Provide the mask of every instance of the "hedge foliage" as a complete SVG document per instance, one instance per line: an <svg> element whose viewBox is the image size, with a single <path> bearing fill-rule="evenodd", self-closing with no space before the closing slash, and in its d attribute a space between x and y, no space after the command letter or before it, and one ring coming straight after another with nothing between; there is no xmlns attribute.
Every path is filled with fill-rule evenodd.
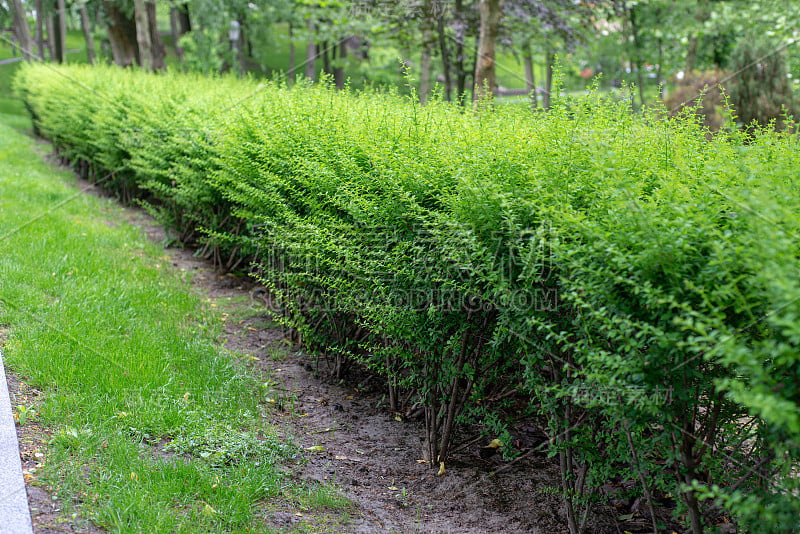
<svg viewBox="0 0 800 534"><path fill-rule="evenodd" d="M747 532L793 532L800 529L797 468L800 451L800 262L798 249L800 160L797 136L763 131L747 136L732 128L707 141L707 132L692 119L630 115L627 103L591 94L583 99L560 99L547 115L503 106L471 114L437 101L421 107L410 99L388 94L336 92L324 86L283 87L253 81L48 65L24 67L15 82L41 133L83 173L125 198L143 201L180 240L199 243L224 266L250 265L272 292L286 323L341 369L356 362L385 377L393 410L417 406L424 411L428 438L423 451L433 466L447 458L458 423L473 418L499 433L515 390L530 401L525 409L546 427L549 452L559 458L566 511L572 531L604 482L620 478L637 481L646 499L680 495L676 514L694 533L718 523L727 509Z"/></svg>

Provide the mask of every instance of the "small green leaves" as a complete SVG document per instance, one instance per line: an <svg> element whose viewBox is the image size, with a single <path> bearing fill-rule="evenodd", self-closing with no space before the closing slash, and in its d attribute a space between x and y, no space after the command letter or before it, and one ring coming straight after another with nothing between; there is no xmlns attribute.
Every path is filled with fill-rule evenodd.
<svg viewBox="0 0 800 534"><path fill-rule="evenodd" d="M24 405L16 405L14 408L13 417L16 423L20 426L24 426L29 419L35 417L37 413L34 408Z"/></svg>

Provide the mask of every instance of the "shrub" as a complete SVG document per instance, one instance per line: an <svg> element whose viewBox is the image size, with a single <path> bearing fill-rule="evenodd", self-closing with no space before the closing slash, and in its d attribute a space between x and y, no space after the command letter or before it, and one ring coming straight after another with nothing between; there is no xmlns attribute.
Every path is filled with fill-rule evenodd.
<svg viewBox="0 0 800 534"><path fill-rule="evenodd" d="M503 405L489 401L517 391L528 396L527 412L539 415L546 426L551 454L558 456L570 530L578 531L579 507L590 505L599 485L616 476L636 479L646 500L668 494L680 497L679 516L697 533L727 507L745 529L778 532L797 527L796 474L800 430L798 421L797 246L797 151L790 135L758 131L745 145L736 134L707 140L707 130L692 119L631 116L625 101L604 101L596 94L580 100L557 100L547 115L510 107L470 114L436 100L425 107L394 94L336 92L324 86L283 87L271 84L175 75L157 76L106 68L25 66L16 83L39 128L68 160L89 162L90 175L115 177L106 185L141 197L182 239L200 239L229 267L245 261L275 295L284 321L341 369L356 362L384 376L393 409L416 402L424 410L427 438L423 452L433 466L447 459L458 423L473 417L498 427ZM54 71L81 81L66 87Z"/></svg>

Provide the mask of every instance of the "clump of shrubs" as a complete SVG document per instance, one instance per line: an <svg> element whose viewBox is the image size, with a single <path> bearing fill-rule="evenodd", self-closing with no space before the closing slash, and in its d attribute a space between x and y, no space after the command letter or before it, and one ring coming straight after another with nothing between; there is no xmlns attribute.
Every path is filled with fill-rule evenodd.
<svg viewBox="0 0 800 534"><path fill-rule="evenodd" d="M283 321L338 367L360 364L383 376L392 407L421 406L427 437L422 451L433 467L448 460L459 422L477 418L502 433L502 399L515 390L530 400L525 410L542 421L550 453L558 458L567 523L577 533L606 481L616 478L635 480L646 503L670 494L678 501L675 515L695 533L716 522L726 508L745 531L784 532L798 530L797 469L800 458L800 258L797 246L800 154L789 134L759 130L744 143L742 135L708 137L708 128L680 117L631 116L627 101L608 102L594 94L579 100L558 99L546 115L521 108L484 109L472 115L441 101L424 106L395 94L337 92L325 86L286 87L232 79L143 74L113 68L30 66L23 67L15 83L42 135L52 140L61 155L119 194L138 197L179 237L200 243L224 266L247 265L272 291ZM81 84L64 84L65 75Z"/></svg>

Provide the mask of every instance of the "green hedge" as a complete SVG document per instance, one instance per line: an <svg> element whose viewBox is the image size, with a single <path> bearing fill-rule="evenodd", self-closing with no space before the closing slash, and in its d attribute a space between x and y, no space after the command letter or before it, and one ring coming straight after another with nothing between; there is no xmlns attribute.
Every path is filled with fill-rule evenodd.
<svg viewBox="0 0 800 534"><path fill-rule="evenodd" d="M125 199L138 198L182 241L198 243L224 267L248 266L271 291L285 323L340 369L356 362L385 377L392 409L422 408L426 425L425 457L436 467L448 457L458 423L478 419L494 434L505 433L506 452L514 455L504 417L513 409L539 418L547 431L549 452L559 458L566 511L575 532L582 508L596 502L598 486L617 477L636 481L644 497L680 496L675 515L695 532L720 522L727 508L746 532L792 532L800 529L797 470L800 450L800 286L797 236L800 158L796 137L764 131L747 138L732 129L708 141L702 128L690 120L631 116L625 101L605 100L598 95L558 101L547 115L513 107L469 113L439 101L423 107L398 95L338 93L323 86L284 87L234 79L145 74L108 68L48 67L24 67L15 82L42 135L51 140L63 158Z"/></svg>

